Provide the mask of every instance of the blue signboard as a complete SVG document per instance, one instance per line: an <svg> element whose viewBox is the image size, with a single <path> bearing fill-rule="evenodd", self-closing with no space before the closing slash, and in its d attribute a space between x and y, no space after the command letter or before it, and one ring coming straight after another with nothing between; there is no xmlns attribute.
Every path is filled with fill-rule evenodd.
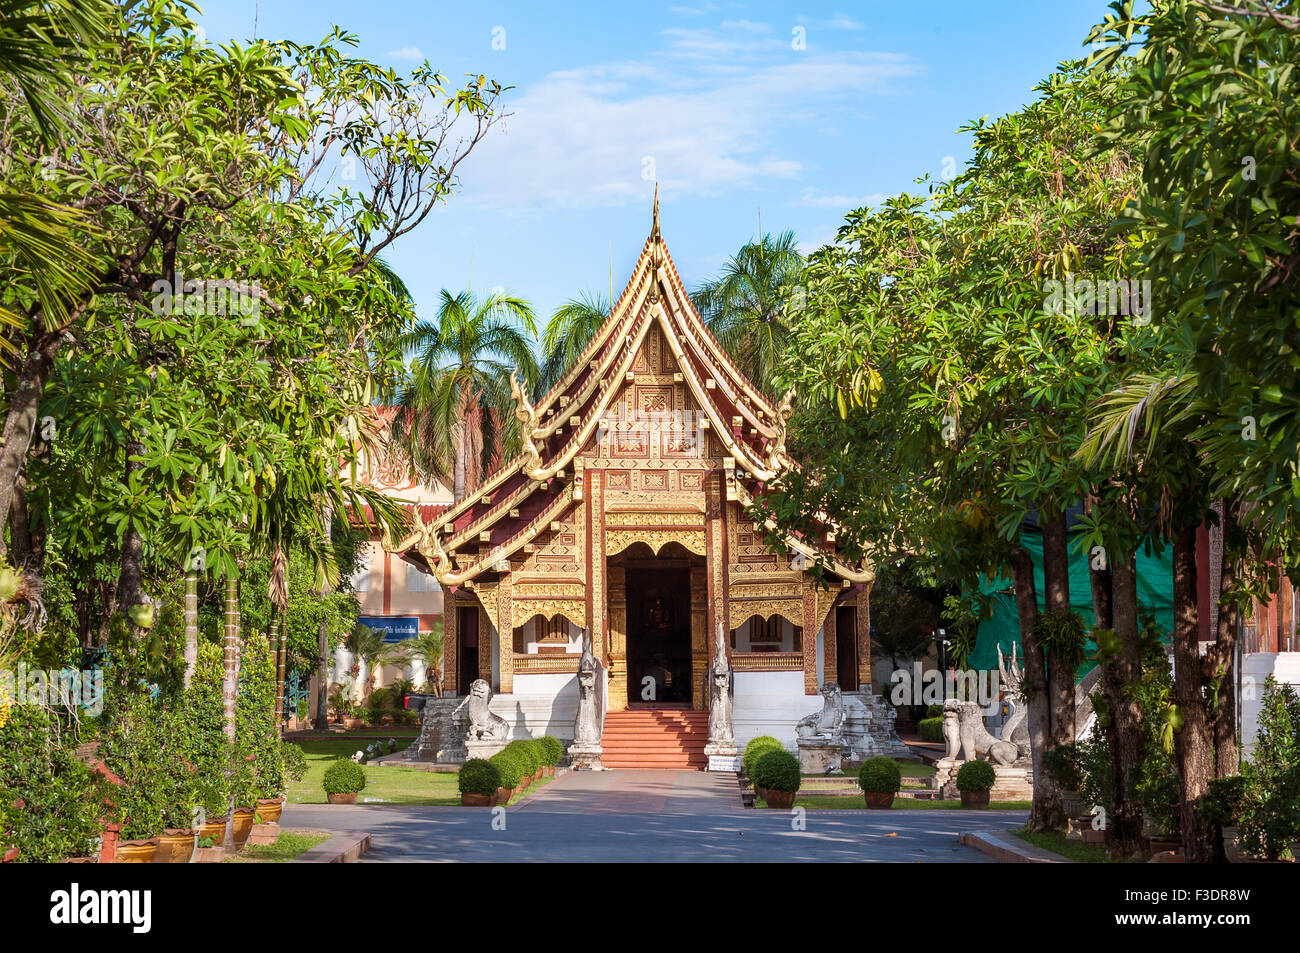
<svg viewBox="0 0 1300 953"><path fill-rule="evenodd" d="M397 643L409 638L417 637L419 633L419 616L358 616L358 623L365 626L382 632L384 643Z"/></svg>

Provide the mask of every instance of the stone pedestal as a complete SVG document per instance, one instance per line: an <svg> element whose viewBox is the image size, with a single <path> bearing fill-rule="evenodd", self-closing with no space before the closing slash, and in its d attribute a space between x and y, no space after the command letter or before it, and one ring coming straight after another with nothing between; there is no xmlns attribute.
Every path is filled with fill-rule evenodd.
<svg viewBox="0 0 1300 953"><path fill-rule="evenodd" d="M464 743L467 758L474 758L487 759L500 752L510 743L507 739L486 739L484 740L469 740Z"/></svg>
<svg viewBox="0 0 1300 953"><path fill-rule="evenodd" d="M571 767L575 770L602 770L601 757L604 749L598 744L579 744L575 743L569 747L568 751Z"/></svg>
<svg viewBox="0 0 1300 953"><path fill-rule="evenodd" d="M840 742L831 740L801 740L797 742L802 773L822 775L842 773L842 754L843 746Z"/></svg>
<svg viewBox="0 0 1300 953"><path fill-rule="evenodd" d="M1032 772L1030 768L1022 766L1003 766L994 764L995 782L990 792L990 799L995 801L1024 800L1031 800L1033 791ZM956 775L964 760L944 758L937 762L935 774L931 781L931 787L938 792L940 799L956 799L961 796L956 786Z"/></svg>
<svg viewBox="0 0 1300 953"><path fill-rule="evenodd" d="M462 763L468 756L464 741L465 727L461 719L453 717L453 713L462 699L455 697L428 699L422 711L421 732L415 743L406 749L405 757L410 760L444 763Z"/></svg>
<svg viewBox="0 0 1300 953"><path fill-rule="evenodd" d="M863 692L845 692L842 697L844 716L842 727L844 757L857 764L876 755L909 758L915 756L898 736L895 729L896 712L881 696Z"/></svg>
<svg viewBox="0 0 1300 953"><path fill-rule="evenodd" d="M703 750L708 759L708 771L715 772L733 773L740 770L740 763L739 750L735 744L730 742L709 742Z"/></svg>

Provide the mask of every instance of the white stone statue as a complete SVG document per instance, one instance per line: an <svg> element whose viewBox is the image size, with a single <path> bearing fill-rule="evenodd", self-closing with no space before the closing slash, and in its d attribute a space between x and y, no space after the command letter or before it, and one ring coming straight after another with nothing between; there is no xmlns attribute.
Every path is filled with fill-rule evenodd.
<svg viewBox="0 0 1300 953"><path fill-rule="evenodd" d="M489 706L492 694L491 688L487 680L477 679L472 683L470 693L457 707L454 714L460 713L461 709L467 709L468 725L465 737L467 742L476 741L495 741L508 740L511 730L509 723L501 717L490 711Z"/></svg>
<svg viewBox="0 0 1300 953"><path fill-rule="evenodd" d="M1030 756L1030 742L1026 725L1027 709L1023 688L1023 674L1014 652L1008 657L1004 657L999 643L997 647L999 676L1006 693L1005 700L1012 710L1012 714L1004 724L1001 733L1001 739L1015 744L1019 752L1019 760L1027 760Z"/></svg>
<svg viewBox="0 0 1300 953"><path fill-rule="evenodd" d="M733 717L734 693L734 674L727 656L723 626L719 623L717 629L717 638L713 662L709 671L709 707L708 740L705 751L708 755L731 756L736 754Z"/></svg>
<svg viewBox="0 0 1300 953"><path fill-rule="evenodd" d="M580 661L578 673L579 701L574 733L574 743L581 745L599 745L602 737L603 727L600 709L600 700L598 678L599 665L588 642L589 635L584 638L584 650Z"/></svg>
<svg viewBox="0 0 1300 953"><path fill-rule="evenodd" d="M1015 744L997 739L990 734L984 724L982 707L978 703L951 698L944 701L943 732L946 744L945 760L975 760L978 755L985 755L996 764L1007 766L1014 764L1019 757L1019 750Z"/></svg>
<svg viewBox="0 0 1300 953"><path fill-rule="evenodd" d="M841 692L837 683L827 682L820 687L824 702L822 710L805 716L796 724L796 736L799 741L821 741L827 744L835 744L842 743L842 730L844 715Z"/></svg>

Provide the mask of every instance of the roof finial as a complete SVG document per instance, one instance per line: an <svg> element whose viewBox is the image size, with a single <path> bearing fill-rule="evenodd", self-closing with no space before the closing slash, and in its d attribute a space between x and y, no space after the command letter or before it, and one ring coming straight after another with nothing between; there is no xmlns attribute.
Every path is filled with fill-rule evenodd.
<svg viewBox="0 0 1300 953"><path fill-rule="evenodd" d="M660 238L659 213L658 186L657 180L655 186L653 213L653 222L652 227L651 240L657 242Z"/></svg>

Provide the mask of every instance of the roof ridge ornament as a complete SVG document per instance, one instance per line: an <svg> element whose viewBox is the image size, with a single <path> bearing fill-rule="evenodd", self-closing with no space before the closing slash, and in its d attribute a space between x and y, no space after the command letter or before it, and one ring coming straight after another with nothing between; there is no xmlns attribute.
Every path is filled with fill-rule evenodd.
<svg viewBox="0 0 1300 953"><path fill-rule="evenodd" d="M648 298L651 304L659 302L658 271L662 263L660 248L662 243L659 218L658 184L656 180L655 188L652 221L652 230L650 235L651 255L651 271L650 276L651 288Z"/></svg>
<svg viewBox="0 0 1300 953"><path fill-rule="evenodd" d="M510 375L511 395L516 404L514 414L520 425L520 439L526 459L524 469L531 478L538 479L534 475L541 468L542 458L533 438L533 434L538 425L538 416L520 384L515 370L511 370Z"/></svg>
<svg viewBox="0 0 1300 953"><path fill-rule="evenodd" d="M785 394L778 407L775 421L777 434L770 447L768 455L768 468L778 475L788 468L787 448L788 422L792 415L794 403L797 398L797 390L793 385Z"/></svg>

